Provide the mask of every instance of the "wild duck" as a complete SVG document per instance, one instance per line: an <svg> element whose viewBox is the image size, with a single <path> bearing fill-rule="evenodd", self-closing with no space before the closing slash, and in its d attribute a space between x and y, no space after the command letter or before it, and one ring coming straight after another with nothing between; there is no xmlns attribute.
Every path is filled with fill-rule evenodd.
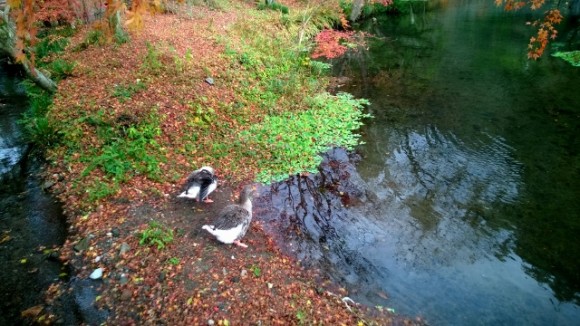
<svg viewBox="0 0 580 326"><path fill-rule="evenodd" d="M218 241L227 244L235 244L241 247L247 248L248 246L240 241L246 233L250 225L252 218L252 200L254 193L254 187L250 186L245 186L241 193L238 204L232 204L225 207L220 213L212 225L205 225L201 228L215 236Z"/></svg>
<svg viewBox="0 0 580 326"><path fill-rule="evenodd" d="M199 169L192 172L188 177L186 181L185 190L177 196L181 198L186 198L195 199L198 201L203 201L209 203L214 201L208 198L209 194L214 191L217 187L217 183L218 181L213 168L208 166L204 166Z"/></svg>

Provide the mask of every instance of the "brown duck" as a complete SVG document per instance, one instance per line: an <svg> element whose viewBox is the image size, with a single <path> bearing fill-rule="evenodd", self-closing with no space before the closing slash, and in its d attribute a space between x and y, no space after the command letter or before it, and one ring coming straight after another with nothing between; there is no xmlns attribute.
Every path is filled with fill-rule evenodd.
<svg viewBox="0 0 580 326"><path fill-rule="evenodd" d="M218 241L227 244L235 244L242 247L247 248L248 246L240 241L246 233L250 225L252 218L252 200L254 193L254 187L247 185L240 194L239 203L226 206L219 214L213 224L209 225L205 225L201 228L215 236Z"/></svg>

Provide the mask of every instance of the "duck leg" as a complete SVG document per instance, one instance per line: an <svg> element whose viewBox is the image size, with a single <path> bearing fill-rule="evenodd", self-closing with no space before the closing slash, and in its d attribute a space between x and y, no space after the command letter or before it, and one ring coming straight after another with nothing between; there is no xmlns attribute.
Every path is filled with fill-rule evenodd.
<svg viewBox="0 0 580 326"><path fill-rule="evenodd" d="M232 243L236 244L236 245L244 248L248 248L248 245L245 244L238 240L237 240Z"/></svg>
<svg viewBox="0 0 580 326"><path fill-rule="evenodd" d="M204 199L203 198L203 202L208 203L212 203L215 202L207 197Z"/></svg>

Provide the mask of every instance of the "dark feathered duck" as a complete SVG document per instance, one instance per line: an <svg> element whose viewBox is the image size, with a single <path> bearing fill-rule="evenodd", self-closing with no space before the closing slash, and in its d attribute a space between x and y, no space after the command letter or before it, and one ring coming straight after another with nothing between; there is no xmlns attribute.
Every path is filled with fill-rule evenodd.
<svg viewBox="0 0 580 326"><path fill-rule="evenodd" d="M235 244L245 248L248 246L240 241L246 233L250 225L252 218L252 200L254 193L254 187L250 186L245 186L240 196L239 203L226 206L219 214L212 225L205 225L201 228L215 236L218 241L227 244Z"/></svg>
<svg viewBox="0 0 580 326"><path fill-rule="evenodd" d="M203 201L209 203L214 202L208 198L209 194L214 191L217 187L217 183L218 181L213 168L208 166L204 166L199 169L192 172L188 177L186 181L186 184L182 193L177 196L183 198L187 198L194 199L198 201Z"/></svg>

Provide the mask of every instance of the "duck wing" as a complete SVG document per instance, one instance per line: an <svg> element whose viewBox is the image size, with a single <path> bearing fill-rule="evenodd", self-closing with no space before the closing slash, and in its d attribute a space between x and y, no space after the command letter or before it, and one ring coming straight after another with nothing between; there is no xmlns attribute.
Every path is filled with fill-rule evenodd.
<svg viewBox="0 0 580 326"><path fill-rule="evenodd" d="M204 183L208 185L212 183L214 179L214 175L208 171L206 170L196 170L189 175L186 181L186 183L184 191L186 191L192 187L195 186L203 187Z"/></svg>
<svg viewBox="0 0 580 326"><path fill-rule="evenodd" d="M204 177L200 179L200 189L199 198L200 200L205 198L208 196L211 189L210 186L216 182L217 182L217 177L214 176L216 175L211 175L208 177Z"/></svg>
<svg viewBox="0 0 580 326"><path fill-rule="evenodd" d="M213 224L215 229L226 230L233 229L242 225L245 230L249 224L251 220L251 215L249 211L238 205L228 205L221 211L219 216Z"/></svg>

